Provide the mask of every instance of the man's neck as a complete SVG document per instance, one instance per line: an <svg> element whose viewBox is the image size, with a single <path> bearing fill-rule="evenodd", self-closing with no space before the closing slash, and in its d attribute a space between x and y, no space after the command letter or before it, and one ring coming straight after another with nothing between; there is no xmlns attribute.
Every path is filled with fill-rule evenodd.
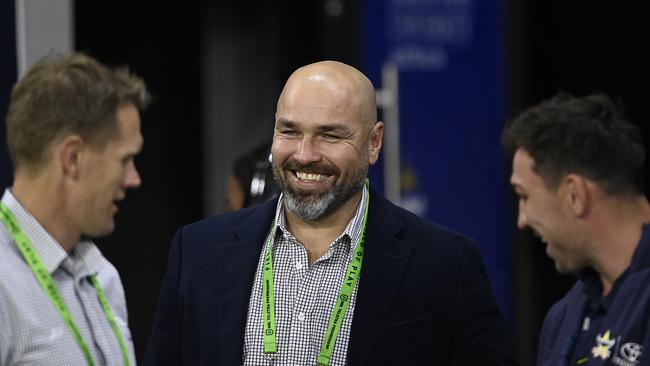
<svg viewBox="0 0 650 366"><path fill-rule="evenodd" d="M70 253L78 242L81 234L70 229L65 213L64 199L61 192L57 192L56 183L42 176L38 177L28 177L17 174L11 189L12 194L17 200L38 222L49 234L53 236L66 252Z"/></svg>
<svg viewBox="0 0 650 366"><path fill-rule="evenodd" d="M317 220L309 221L303 220L285 207L285 213L287 228L292 234L305 248L308 254L308 261L310 265L323 255L328 250L330 245L345 229L354 216L362 196L362 191L360 190L336 211L326 217Z"/></svg>
<svg viewBox="0 0 650 366"><path fill-rule="evenodd" d="M614 283L631 264L633 256L641 238L643 224L650 222L650 206L645 197L639 197L631 201L617 204L610 207L607 213L607 220L599 220L596 226L599 230L594 240L596 244L596 250L593 268L599 273L603 287L603 295L606 296L611 290Z"/></svg>

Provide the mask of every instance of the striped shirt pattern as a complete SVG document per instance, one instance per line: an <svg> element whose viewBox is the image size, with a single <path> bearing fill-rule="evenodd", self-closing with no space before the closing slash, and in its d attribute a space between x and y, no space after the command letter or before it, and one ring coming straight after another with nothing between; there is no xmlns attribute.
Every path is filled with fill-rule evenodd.
<svg viewBox="0 0 650 366"><path fill-rule="evenodd" d="M364 185L361 199L354 216L340 236L332 242L328 251L309 267L307 250L298 242L286 228L283 199L281 194L276 211L277 230L273 243L273 259L277 353L272 355L265 354L263 349L262 294L263 261L268 249L269 241L265 242L258 263L250 299L245 332L243 355L244 365L256 366L263 365L315 365L326 331L329 320L350 262L354 255L353 249L357 244L361 235L363 218L367 201L368 191ZM358 288L358 281L352 295L348 311L345 317L330 360L332 366L345 365L350 332Z"/></svg>
<svg viewBox="0 0 650 366"><path fill-rule="evenodd" d="M95 274L104 291L126 343L131 365L135 365L133 345L128 325L124 291L117 271L101 254L98 248L91 241L82 241L75 248L73 255L69 255L58 243L15 198L7 189L1 200L9 208L51 275L73 318L91 352L95 365L122 365L123 361L118 341L98 300L96 291L88 277ZM22 255L9 231L0 222L0 365L50 365L54 366L87 365L86 360L80 348L51 301L38 282Z"/></svg>

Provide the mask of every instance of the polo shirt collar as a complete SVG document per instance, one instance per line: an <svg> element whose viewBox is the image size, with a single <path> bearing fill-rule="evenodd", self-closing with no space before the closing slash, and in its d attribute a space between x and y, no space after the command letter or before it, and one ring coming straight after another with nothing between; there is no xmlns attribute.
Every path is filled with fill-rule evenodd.
<svg viewBox="0 0 650 366"><path fill-rule="evenodd" d="M590 268L586 268L578 276L584 287L584 292L587 298L588 304L592 311L596 311L598 308L602 308L605 313L611 304L620 285L630 274L650 266L650 230L650 225L646 223L642 227L642 234L638 245L635 251L630 265L615 281L610 292L604 298L602 295L602 283L600 277L597 272Z"/></svg>
<svg viewBox="0 0 650 366"><path fill-rule="evenodd" d="M641 238L637 247L634 253L631 264L628 270L630 272L635 272L641 270L650 266L650 224L646 223L642 226L642 233Z"/></svg>

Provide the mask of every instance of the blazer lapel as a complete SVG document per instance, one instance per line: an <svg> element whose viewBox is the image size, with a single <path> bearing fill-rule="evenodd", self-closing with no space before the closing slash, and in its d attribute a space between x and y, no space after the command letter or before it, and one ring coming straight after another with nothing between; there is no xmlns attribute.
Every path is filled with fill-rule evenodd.
<svg viewBox="0 0 650 366"><path fill-rule="evenodd" d="M397 217L390 203L378 195L371 193L364 260L362 269L352 325L348 353L348 360L350 365L363 365L368 357L373 344L382 328L384 322L402 278L412 248L411 244L394 238L404 227L403 222Z"/></svg>
<svg viewBox="0 0 650 366"><path fill-rule="evenodd" d="M263 243L272 222L277 204L277 198L263 205L233 229L237 240L233 242L221 245L217 248L217 271L215 284L217 303L216 313L218 318L217 336L218 340L218 347L217 364L241 364L245 327L251 290L259 257Z"/></svg>

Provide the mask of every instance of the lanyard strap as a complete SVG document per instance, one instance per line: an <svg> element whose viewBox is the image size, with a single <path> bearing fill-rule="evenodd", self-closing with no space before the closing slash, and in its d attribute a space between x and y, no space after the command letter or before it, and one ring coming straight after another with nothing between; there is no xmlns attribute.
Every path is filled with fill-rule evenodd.
<svg viewBox="0 0 650 366"><path fill-rule="evenodd" d="M342 323L348 311L353 291L358 280L362 265L365 245L365 236L369 202L369 195L366 195L365 207L362 225L362 229L358 244L354 249L354 256L348 266L347 272L338 295L336 303L331 313L328 325L317 361L319 365L328 365L338 336L341 330ZM274 291L272 249L277 226L277 217L267 241L268 250L264 257L262 290L263 304L263 318L264 352L272 354L277 352ZM367 178L365 184L367 190L369 184Z"/></svg>
<svg viewBox="0 0 650 366"><path fill-rule="evenodd" d="M10 232L27 263L44 291L50 299L52 303L71 332L75 340L81 349L88 364L93 366L94 362L89 348L83 339L81 334L66 304L49 272L34 249L30 241L20 227L17 221L7 206L0 202L0 219ZM125 365L129 366L129 360L126 345L123 337L118 327L103 290L94 275L89 278L96 290L99 301L114 332L118 340Z"/></svg>

